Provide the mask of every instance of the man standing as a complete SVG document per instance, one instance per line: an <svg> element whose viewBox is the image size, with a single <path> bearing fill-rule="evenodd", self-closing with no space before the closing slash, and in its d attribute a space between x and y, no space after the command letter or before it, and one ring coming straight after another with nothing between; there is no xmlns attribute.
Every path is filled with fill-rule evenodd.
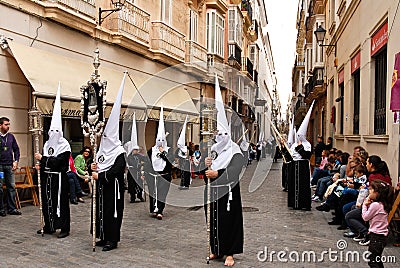
<svg viewBox="0 0 400 268"><path fill-rule="evenodd" d="M146 179L149 191L149 195L150 213L159 220L163 220L163 212L167 195L170 187L173 157L169 150L167 143L164 125L163 112L163 106L161 109L158 130L155 145L147 152L149 159L146 169Z"/></svg>
<svg viewBox="0 0 400 268"><path fill-rule="evenodd" d="M321 163L322 155L322 151L325 150L326 147L323 141L323 137L322 136L318 136L317 139L317 143L314 149L315 157L315 163L316 165Z"/></svg>
<svg viewBox="0 0 400 268"><path fill-rule="evenodd" d="M205 206L206 214L208 214L207 204L209 203L210 215L206 215L208 221L210 225L210 231L209 236L211 252L209 258L211 260L221 258L226 255L225 266L233 266L235 262L233 258L234 254L239 254L243 253L243 245L244 237L242 207L240 189L239 177L244 161L244 159L239 146L231 140L230 128L227 121L220 91L218 80L216 80L215 89L215 97L217 112L217 129L216 142L211 148L211 153L215 157L206 157L205 164L210 168L204 172L210 182L207 185L205 191ZM206 195L210 186L210 196Z"/></svg>
<svg viewBox="0 0 400 268"><path fill-rule="evenodd" d="M189 188L191 181L191 172L189 154L187 146L185 144L186 127L187 123L187 116L186 118L182 128L180 135L177 142L177 147L178 147L175 154L175 158L178 162L180 171L181 181L179 189L183 190L185 189L189 189Z"/></svg>
<svg viewBox="0 0 400 268"><path fill-rule="evenodd" d="M128 172L127 177L128 187L128 191L130 195L130 203L135 203L136 197L141 201L139 202L144 202L143 194L144 184L144 173L143 168L144 170L145 157L139 154L140 147L138 146L137 135L135 114L134 114L132 123L131 136L131 140L125 144L127 152L127 158Z"/></svg>
<svg viewBox="0 0 400 268"><path fill-rule="evenodd" d="M7 207L9 215L21 215L21 212L16 209L15 196L16 195L15 184L14 170L16 170L18 166L18 162L20 157L20 153L18 145L16 140L13 134L9 132L10 120L5 117L0 117L0 134L1 138L0 157L0 172L3 172L3 177L0 177L0 216L5 217L6 213L4 209L3 199L3 195L2 180L4 179L8 193L7 198Z"/></svg>
<svg viewBox="0 0 400 268"><path fill-rule="evenodd" d="M122 82L101 139L99 149L96 158L96 163L91 164L92 174L93 179L97 180L96 199L96 237L100 239L96 242L96 246L103 246L102 251L109 251L117 248L120 237L120 232L123 218L124 202L124 176L126 164L125 157L125 151L119 139L119 122L122 98L123 91L126 75L125 73Z"/></svg>
<svg viewBox="0 0 400 268"><path fill-rule="evenodd" d="M40 161L40 168L37 164L36 168L40 170L41 192L44 223L43 231L47 234L53 234L57 229L61 229L58 238L64 238L69 236L70 228L70 211L68 194L69 190L69 183L67 173L69 166L69 160L71 153L71 148L67 140L63 137L61 111L60 90L60 85L56 96L50 128L48 133L49 137L43 148L43 155L39 153L35 153L35 159ZM42 230L38 230L36 234L41 234Z"/></svg>

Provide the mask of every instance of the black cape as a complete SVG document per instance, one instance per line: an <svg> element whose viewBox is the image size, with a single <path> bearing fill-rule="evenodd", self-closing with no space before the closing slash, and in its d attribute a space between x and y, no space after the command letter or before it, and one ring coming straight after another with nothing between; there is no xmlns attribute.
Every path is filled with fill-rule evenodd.
<svg viewBox="0 0 400 268"><path fill-rule="evenodd" d="M40 172L42 204L42 210L44 218L44 231L52 232L57 229L61 229L61 232L70 232L70 216L69 199L68 195L69 191L69 185L67 173L69 165L69 159L71 152L67 151L62 153L55 157L51 156L49 157L43 156L40 162L41 167ZM58 197L59 186L60 188L60 216L57 215ZM59 185L59 174L61 174L61 188Z"/></svg>
<svg viewBox="0 0 400 268"><path fill-rule="evenodd" d="M129 171L127 175L128 187L128 193L133 194L138 194L141 196L142 192L144 188L144 182L141 178L142 174L142 171L144 171L145 162L147 159L143 155L137 154L129 154L127 157L128 167Z"/></svg>
<svg viewBox="0 0 400 268"><path fill-rule="evenodd" d="M124 153L123 153L118 156L110 169L104 172L99 172L98 177L96 191L96 237L104 241L119 242L120 240L120 231L122 223L124 206L124 176L126 164ZM120 199L118 199L118 188L119 190Z"/></svg>
<svg viewBox="0 0 400 268"><path fill-rule="evenodd" d="M210 208L211 212L210 231L210 236L211 252L217 256L238 254L243 253L244 234L243 227L243 220L239 178L240 173L243 166L244 159L241 154L235 154L226 169L222 169L218 170L218 177L211 182L211 204ZM229 189L228 184L232 186L231 190L232 200L229 200ZM205 204L207 204L207 184L205 191ZM205 212L207 218L207 205L205 205Z"/></svg>

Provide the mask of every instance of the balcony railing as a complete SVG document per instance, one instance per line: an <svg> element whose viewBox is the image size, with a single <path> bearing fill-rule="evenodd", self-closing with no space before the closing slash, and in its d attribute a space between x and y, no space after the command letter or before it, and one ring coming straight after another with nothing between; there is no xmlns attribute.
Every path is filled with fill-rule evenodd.
<svg viewBox="0 0 400 268"><path fill-rule="evenodd" d="M54 2L59 4L78 13L80 13L93 19L97 19L97 15L96 0L44 0L47 2Z"/></svg>
<svg viewBox="0 0 400 268"><path fill-rule="evenodd" d="M203 67L206 67L207 59L207 49L196 42L195 41L187 40L186 43L186 57L185 61L186 63L195 64L197 63Z"/></svg>
<svg viewBox="0 0 400 268"><path fill-rule="evenodd" d="M151 47L153 51L158 51L160 52L176 58L184 62L185 56L185 44L184 35L166 24L162 22L156 21L152 21L152 28Z"/></svg>
<svg viewBox="0 0 400 268"><path fill-rule="evenodd" d="M249 58L245 57L243 57L242 60L242 69L240 70L245 71L247 72L249 76L253 77L253 64L250 60Z"/></svg>
<svg viewBox="0 0 400 268"><path fill-rule="evenodd" d="M136 41L143 42L141 43L149 44L150 40L150 14L128 2L126 2L123 8L117 13L111 14L109 21L109 29L117 32L126 34Z"/></svg>

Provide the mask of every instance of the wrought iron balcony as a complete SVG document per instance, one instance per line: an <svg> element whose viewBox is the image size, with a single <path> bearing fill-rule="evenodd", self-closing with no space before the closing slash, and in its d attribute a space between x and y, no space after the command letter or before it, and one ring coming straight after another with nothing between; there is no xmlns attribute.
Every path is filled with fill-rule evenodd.
<svg viewBox="0 0 400 268"><path fill-rule="evenodd" d="M163 55L174 58L176 60L183 62L185 59L185 44L184 35L163 22L157 21L152 21L151 42L151 50L155 53L161 54L155 57L162 61L169 61L163 58L162 54Z"/></svg>
<svg viewBox="0 0 400 268"><path fill-rule="evenodd" d="M251 62L249 58L245 57L243 57L242 60L242 67L241 71L247 73L245 74L251 78L253 77L253 63Z"/></svg>
<svg viewBox="0 0 400 268"><path fill-rule="evenodd" d="M110 30L123 34L126 34L130 38L135 41L143 44L148 46L150 41L150 14L130 3L126 2L123 8L117 13L111 14L106 24Z"/></svg>
<svg viewBox="0 0 400 268"><path fill-rule="evenodd" d="M249 0L242 0L241 9L243 11L248 13L246 14L251 22L252 20L252 9L251 4Z"/></svg>

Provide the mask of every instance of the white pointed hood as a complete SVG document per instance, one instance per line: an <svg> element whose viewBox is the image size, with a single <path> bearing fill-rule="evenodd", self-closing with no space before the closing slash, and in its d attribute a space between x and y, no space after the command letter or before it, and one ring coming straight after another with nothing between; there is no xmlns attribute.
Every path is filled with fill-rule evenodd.
<svg viewBox="0 0 400 268"><path fill-rule="evenodd" d="M161 108L159 122L157 134L155 144L152 148L152 164L154 171L158 172L163 171L166 165L166 161L161 158L160 159L159 153L160 155L159 147L163 147L164 151L168 152L169 148L167 145L166 135L165 130L163 114L163 107L161 104Z"/></svg>
<svg viewBox="0 0 400 268"><path fill-rule="evenodd" d="M311 145L306 139L307 130L313 107L315 100L314 100L311 105L298 130L297 131L297 139L302 142L303 145L305 150L307 151L311 151Z"/></svg>
<svg viewBox="0 0 400 268"><path fill-rule="evenodd" d="M43 155L47 157L51 156L55 157L67 151L71 152L71 147L67 140L63 137L62 124L61 110L60 89L60 83L59 83L55 101L53 109L52 119L49 131L48 133L49 137L48 141L44 144L43 151Z"/></svg>
<svg viewBox="0 0 400 268"><path fill-rule="evenodd" d="M212 162L211 170L217 170L226 168L230 162L233 156L237 153L241 154L241 151L238 145L231 140L231 134L230 130L226 116L224 106L220 89L217 75L216 74L215 83L215 106L217 110L217 129L218 133L216 137L216 143L210 149L214 152L215 158Z"/></svg>
<svg viewBox="0 0 400 268"><path fill-rule="evenodd" d="M249 146L248 137L247 138L248 134L247 133L245 134L246 131L244 126L242 123L242 140L240 144L240 149L243 151L248 151Z"/></svg>
<svg viewBox="0 0 400 268"><path fill-rule="evenodd" d="M131 137L130 141L129 141L125 144L127 151L128 154L131 154L134 149L139 150L138 142L137 137L137 128L136 124L135 113L133 115L131 133Z"/></svg>
<svg viewBox="0 0 400 268"><path fill-rule="evenodd" d="M181 132L177 142L177 146L180 150L183 153L181 157L182 157L186 158L187 148L186 144L185 146L186 129L187 123L187 119L188 117L186 116L184 124L183 124ZM179 156L179 153L178 154Z"/></svg>
<svg viewBox="0 0 400 268"><path fill-rule="evenodd" d="M121 106L122 98L126 76L126 72L123 78L115 101L102 136L99 148L97 155L98 171L101 172L109 170L114 163L116 158L125 151L119 139L119 122Z"/></svg>
<svg viewBox="0 0 400 268"><path fill-rule="evenodd" d="M289 148L295 143L294 130L294 116L292 116L292 118L290 122L289 129L287 144Z"/></svg>

